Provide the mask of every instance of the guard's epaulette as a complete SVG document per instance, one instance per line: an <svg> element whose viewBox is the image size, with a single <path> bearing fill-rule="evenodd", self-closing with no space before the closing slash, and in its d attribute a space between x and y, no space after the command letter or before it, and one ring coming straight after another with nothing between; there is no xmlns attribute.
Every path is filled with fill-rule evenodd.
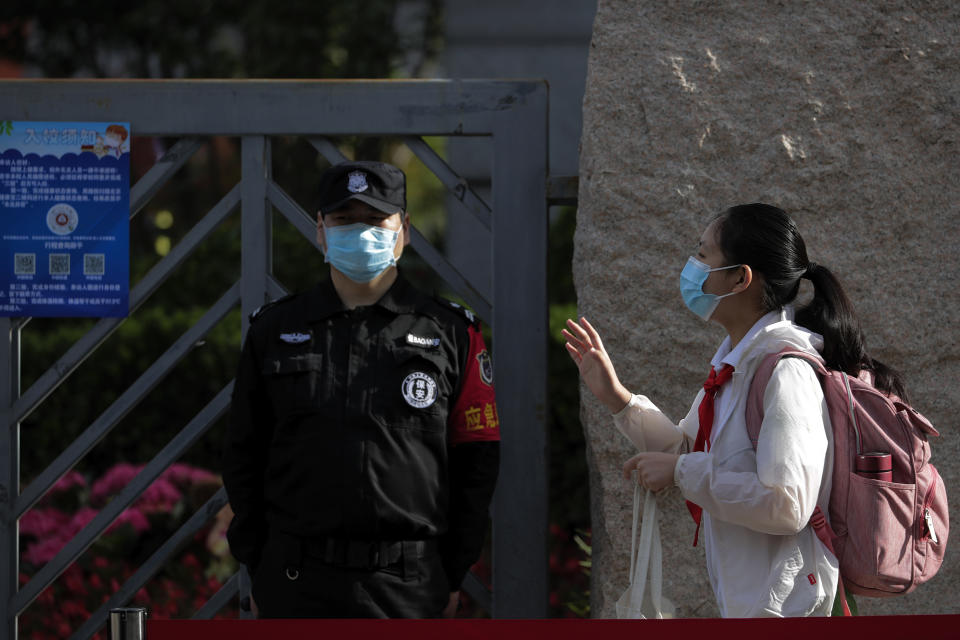
<svg viewBox="0 0 960 640"><path fill-rule="evenodd" d="M473 324L475 328L479 328L480 323L479 319L474 312L460 304L439 296L435 296L435 299L443 306L452 310L456 313L466 318L469 324Z"/></svg>
<svg viewBox="0 0 960 640"><path fill-rule="evenodd" d="M253 311L249 316L249 321L252 323L256 321L266 311L281 303L285 302L299 295L299 293L293 293L272 301L265 303Z"/></svg>

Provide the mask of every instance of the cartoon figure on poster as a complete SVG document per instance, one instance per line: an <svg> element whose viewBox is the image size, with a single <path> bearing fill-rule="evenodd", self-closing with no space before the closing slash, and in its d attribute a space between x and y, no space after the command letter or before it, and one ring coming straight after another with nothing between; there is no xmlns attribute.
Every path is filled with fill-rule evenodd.
<svg viewBox="0 0 960 640"><path fill-rule="evenodd" d="M112 124L106 128L104 135L96 134L96 142L91 145L82 145L81 151L94 153L99 159L108 154L120 158L123 153L127 151L126 142L128 135L127 129L123 126L118 124Z"/></svg>

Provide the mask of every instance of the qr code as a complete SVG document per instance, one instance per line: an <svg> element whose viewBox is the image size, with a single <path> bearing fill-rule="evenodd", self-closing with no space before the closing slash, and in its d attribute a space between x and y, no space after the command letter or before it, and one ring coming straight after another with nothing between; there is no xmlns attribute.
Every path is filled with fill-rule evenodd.
<svg viewBox="0 0 960 640"><path fill-rule="evenodd" d="M15 253L15 275L32 275L36 273L36 254L32 253Z"/></svg>
<svg viewBox="0 0 960 640"><path fill-rule="evenodd" d="M49 254L49 273L52 275L70 275L70 254Z"/></svg>
<svg viewBox="0 0 960 640"><path fill-rule="evenodd" d="M84 254L84 266L83 271L84 275L104 275L105 271L105 254Z"/></svg>

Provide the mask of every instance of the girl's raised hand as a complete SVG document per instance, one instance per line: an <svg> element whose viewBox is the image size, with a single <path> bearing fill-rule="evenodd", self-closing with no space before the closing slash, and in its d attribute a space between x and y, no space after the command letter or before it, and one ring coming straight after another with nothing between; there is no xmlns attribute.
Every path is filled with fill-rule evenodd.
<svg viewBox="0 0 960 640"><path fill-rule="evenodd" d="M571 358L578 367L582 380L594 395L613 413L619 412L630 400L631 394L620 382L608 354L605 350L599 335L586 318L582 317L579 323L571 319L567 319L567 329L561 330L566 342L565 346Z"/></svg>

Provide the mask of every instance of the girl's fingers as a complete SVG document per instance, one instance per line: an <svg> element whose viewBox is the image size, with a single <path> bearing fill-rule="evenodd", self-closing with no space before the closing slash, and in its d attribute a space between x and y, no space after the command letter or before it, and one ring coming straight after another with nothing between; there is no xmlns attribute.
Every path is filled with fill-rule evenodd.
<svg viewBox="0 0 960 640"><path fill-rule="evenodd" d="M581 321L585 328L587 334L591 343L599 349L602 348L602 342L598 333L592 326L586 318L582 316Z"/></svg>
<svg viewBox="0 0 960 640"><path fill-rule="evenodd" d="M590 336L581 326L571 319L567 319L566 323L568 328L576 335L579 340L586 343L590 344Z"/></svg>
<svg viewBox="0 0 960 640"><path fill-rule="evenodd" d="M627 461L623 466L623 475L624 479L630 479L631 474L636 471L639 476L638 464L640 460L638 456L634 456Z"/></svg>
<svg viewBox="0 0 960 640"><path fill-rule="evenodd" d="M562 330L562 334L568 342L568 345L571 344L579 351L582 353L590 350L590 346L579 339L564 329Z"/></svg>
<svg viewBox="0 0 960 640"><path fill-rule="evenodd" d="M582 357L578 351L574 347L567 343L565 346L568 352L575 363L579 366L582 360Z"/></svg>

